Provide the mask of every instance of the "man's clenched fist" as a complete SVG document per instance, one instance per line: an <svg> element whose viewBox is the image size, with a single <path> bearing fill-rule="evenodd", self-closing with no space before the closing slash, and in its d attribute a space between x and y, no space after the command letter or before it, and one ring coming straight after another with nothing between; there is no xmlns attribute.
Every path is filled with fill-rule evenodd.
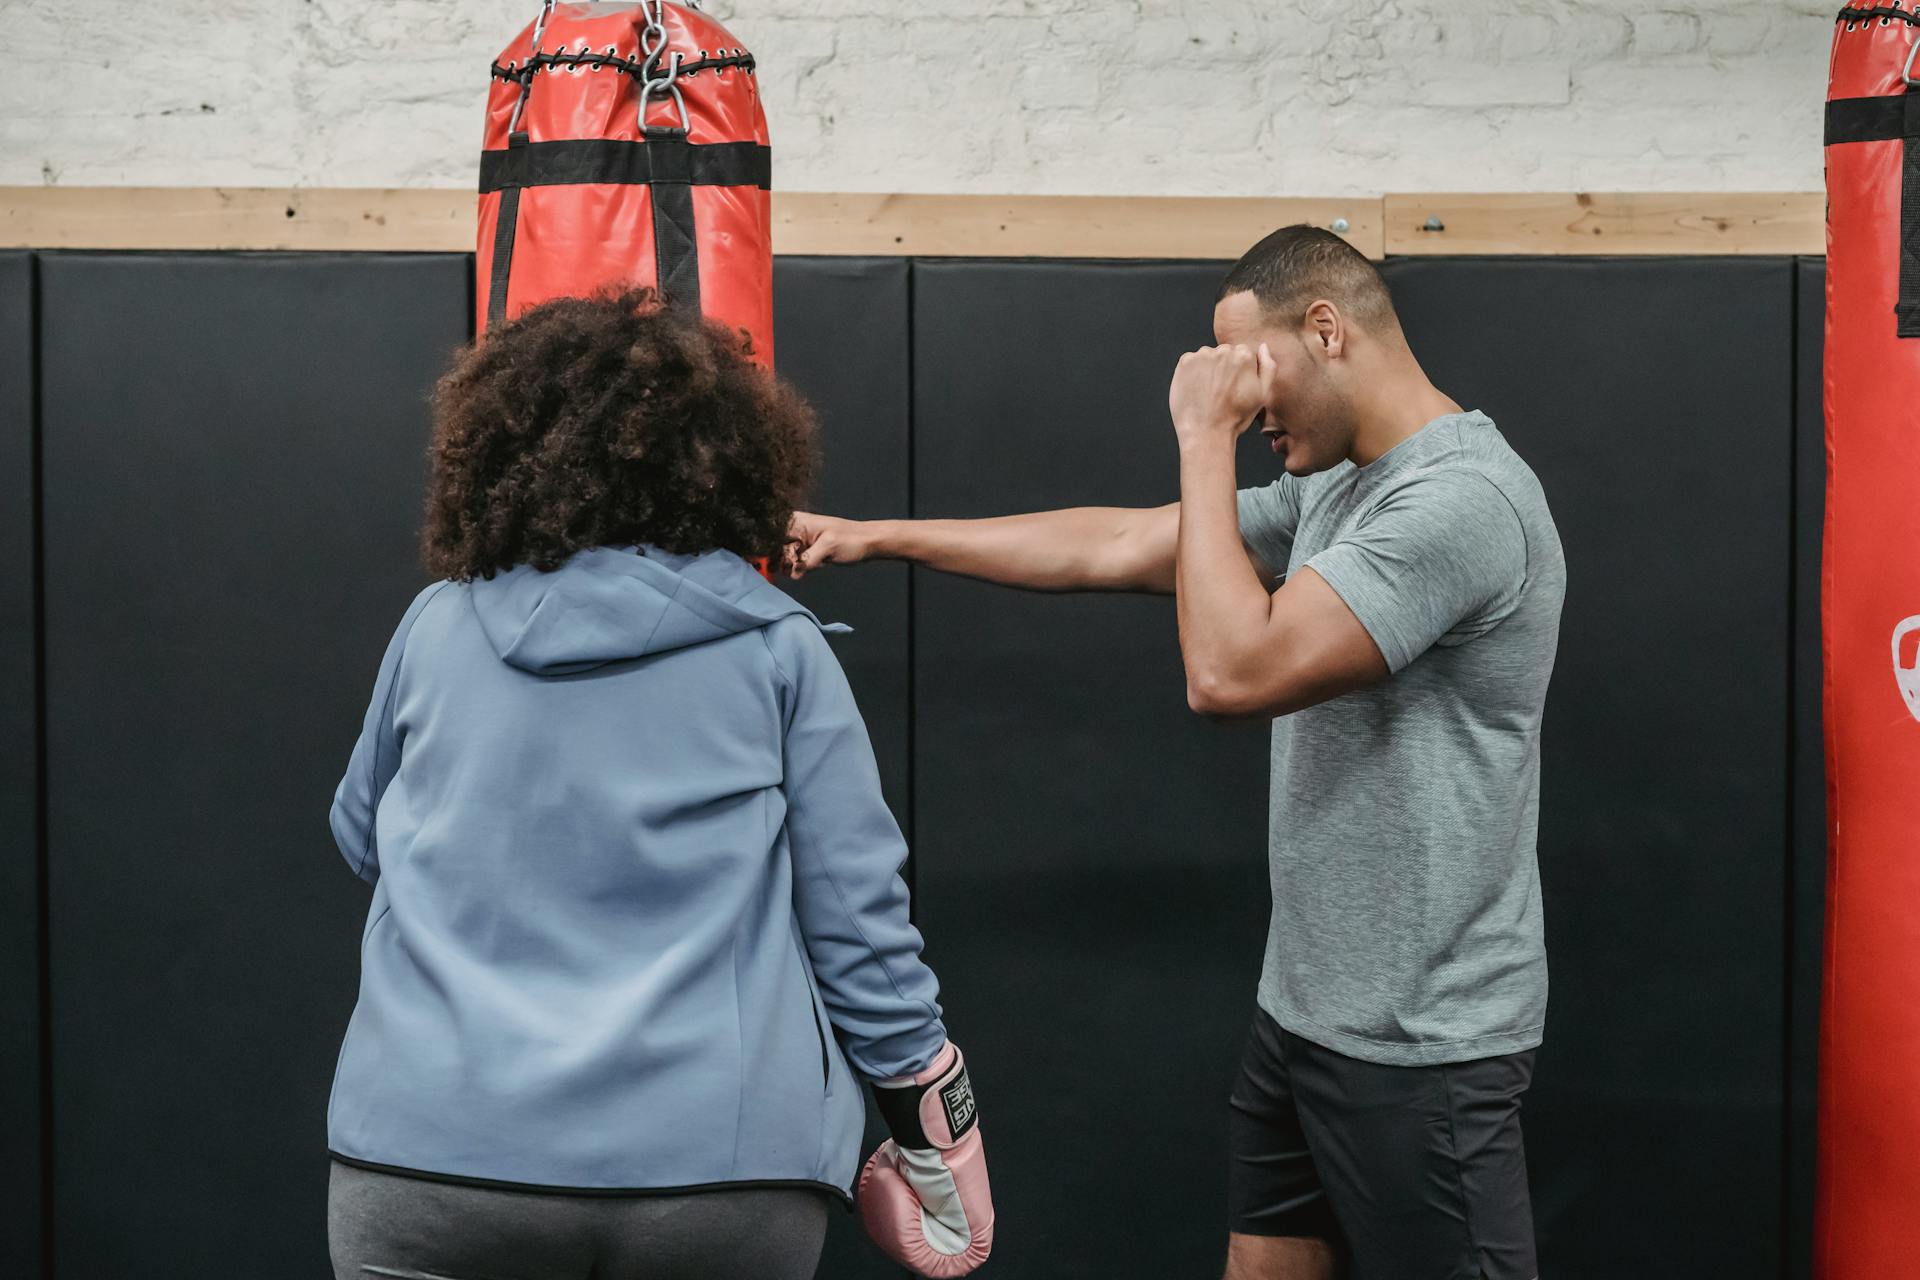
<svg viewBox="0 0 1920 1280"><path fill-rule="evenodd" d="M866 535L862 522L796 511L789 525L787 546L782 568L791 578L798 580L813 570L827 564L851 564L867 558L870 551L870 540Z"/></svg>
<svg viewBox="0 0 1920 1280"><path fill-rule="evenodd" d="M1176 432L1185 441L1222 433L1232 440L1245 431L1267 405L1276 366L1268 347L1264 344L1257 348L1238 346L1204 347L1181 357L1169 388L1169 406Z"/></svg>

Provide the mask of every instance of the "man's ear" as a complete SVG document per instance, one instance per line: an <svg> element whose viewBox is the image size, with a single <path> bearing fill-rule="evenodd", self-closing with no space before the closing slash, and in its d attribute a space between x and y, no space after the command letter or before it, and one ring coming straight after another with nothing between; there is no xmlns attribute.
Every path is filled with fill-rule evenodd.
<svg viewBox="0 0 1920 1280"><path fill-rule="evenodd" d="M1328 358L1337 358L1343 353L1346 334L1344 318L1332 302L1324 298L1315 301L1308 307L1305 318L1305 326L1311 342L1316 342Z"/></svg>

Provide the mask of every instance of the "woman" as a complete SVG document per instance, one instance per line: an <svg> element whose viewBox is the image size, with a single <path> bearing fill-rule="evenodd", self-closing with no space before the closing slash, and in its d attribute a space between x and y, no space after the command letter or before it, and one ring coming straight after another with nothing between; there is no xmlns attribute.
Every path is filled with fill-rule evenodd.
<svg viewBox="0 0 1920 1280"><path fill-rule="evenodd" d="M340 1055L330 1109L329 1243L337 1276L773 1279L813 1275L830 1196L847 1197L863 1125L859 1077L873 1083L895 1131L861 1176L868 1229L891 1255L931 1275L964 1275L987 1254L993 1218L965 1068L946 1036L899 870L906 848L882 797L867 733L817 619L751 569L747 558L776 556L814 468L811 415L795 393L751 364L740 341L639 291L543 305L462 354L438 387L424 557L440 580L414 600L390 645L331 817L340 850L375 890L363 941L361 994Z"/></svg>

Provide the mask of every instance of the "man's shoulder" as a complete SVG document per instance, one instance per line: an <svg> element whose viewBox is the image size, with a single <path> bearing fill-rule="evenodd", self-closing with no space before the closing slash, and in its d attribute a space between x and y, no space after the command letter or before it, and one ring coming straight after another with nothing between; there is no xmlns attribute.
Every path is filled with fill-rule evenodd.
<svg viewBox="0 0 1920 1280"><path fill-rule="evenodd" d="M1500 495L1522 521L1548 516L1544 490L1532 468L1487 416L1476 413L1464 416L1466 420L1403 479L1408 483L1426 481L1468 490L1482 485Z"/></svg>
<svg viewBox="0 0 1920 1280"><path fill-rule="evenodd" d="M1510 490L1516 487L1516 478L1505 468L1471 456L1446 454L1435 456L1402 473L1380 492L1382 503L1410 503L1441 508L1482 509L1490 513L1511 510L1518 514L1518 504Z"/></svg>
<svg viewBox="0 0 1920 1280"><path fill-rule="evenodd" d="M1475 414L1477 429L1463 430L1404 478L1405 483L1425 483L1437 506L1452 507L1450 520L1472 524L1471 513L1478 513L1481 536L1502 536L1524 550L1530 574L1556 575L1565 559L1542 482L1524 458L1485 415Z"/></svg>

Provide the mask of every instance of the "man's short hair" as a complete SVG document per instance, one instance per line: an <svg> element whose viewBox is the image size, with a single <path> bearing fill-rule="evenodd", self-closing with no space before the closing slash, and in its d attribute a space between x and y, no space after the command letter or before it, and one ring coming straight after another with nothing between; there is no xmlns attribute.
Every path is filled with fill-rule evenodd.
<svg viewBox="0 0 1920 1280"><path fill-rule="evenodd" d="M1252 292L1269 319L1290 325L1299 323L1312 302L1323 298L1334 303L1348 318L1372 334L1384 336L1398 331L1399 323L1387 285L1375 265L1332 231L1300 223L1274 231L1246 252L1230 270L1221 285L1216 301L1238 292Z"/></svg>

